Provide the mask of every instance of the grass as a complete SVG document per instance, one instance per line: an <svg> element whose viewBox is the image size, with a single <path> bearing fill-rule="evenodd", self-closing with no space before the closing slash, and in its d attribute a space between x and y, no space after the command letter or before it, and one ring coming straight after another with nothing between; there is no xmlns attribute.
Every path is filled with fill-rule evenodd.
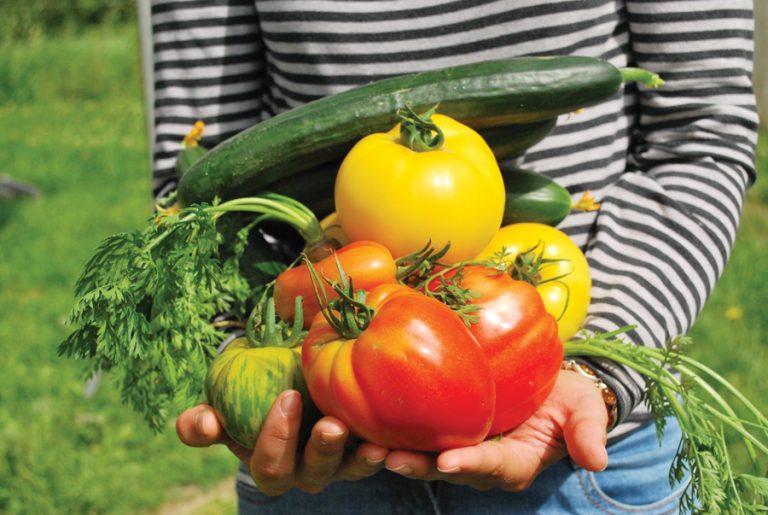
<svg viewBox="0 0 768 515"><path fill-rule="evenodd" d="M67 333L64 321L72 302L72 285L93 248L104 236L141 226L150 210L149 163L140 85L137 34L129 28L6 48L0 54L0 123L4 135L0 151L3 173L40 188L41 198L15 203L0 221L0 349L5 367L0 381L0 513L131 513L151 511L165 501L182 501L186 492L209 489L234 472L234 460L225 449L188 449L178 442L171 427L160 436L151 435L141 418L122 405L114 387L106 382L91 399L84 398L80 364L56 357L56 347ZM760 181L748 194L743 223L731 261L693 331L695 356L720 371L768 412L767 387L762 369L768 361L768 318L762 313L768 301L765 219L768 215L768 182ZM203 513L233 512L231 500L217 498ZM768 173L768 138L762 138L761 169Z"/></svg>
<svg viewBox="0 0 768 515"><path fill-rule="evenodd" d="M768 358L768 317L764 314L768 301L768 283L765 279L768 275L768 232L764 223L768 218L768 132L763 131L758 147L758 182L748 191L743 213L741 226L729 261L721 278L705 306L700 317L690 332L694 344L690 351L691 355L714 369L735 385L764 412L768 414L768 381L764 372ZM740 447L735 453L742 467L746 466L746 454Z"/></svg>
<svg viewBox="0 0 768 515"><path fill-rule="evenodd" d="M0 387L0 513L136 513L158 506L175 486L191 484L207 488L234 472L235 460L222 448L202 451L181 446L171 427L159 438L150 433L141 419L121 404L116 390L107 381L90 400L84 397L80 363L57 358L56 347L69 330L63 324L72 302L72 284L98 241L110 234L139 227L151 211L149 164L139 73L137 35L131 28L109 33L92 33L82 38L45 41L0 54L0 120L4 136L0 151L3 173L40 189L40 199L17 202L0 228L0 345L4 366Z"/></svg>

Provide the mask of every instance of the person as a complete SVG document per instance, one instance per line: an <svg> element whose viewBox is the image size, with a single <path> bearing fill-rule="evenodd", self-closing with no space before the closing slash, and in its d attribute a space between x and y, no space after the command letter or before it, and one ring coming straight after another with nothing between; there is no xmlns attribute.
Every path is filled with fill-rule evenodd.
<svg viewBox="0 0 768 515"><path fill-rule="evenodd" d="M755 180L754 157L757 124L751 82L752 42L752 1L748 0L677 2L670 0L515 0L430 0L416 3L404 0L256 0L198 1L156 0L152 2L152 44L154 63L154 192L162 196L176 187L175 160L183 136L198 118L207 122L203 144L209 148L255 123L309 101L385 77L453 65L524 55L585 55L603 58L618 66L640 66L659 73L667 83L658 91L627 84L619 94L578 114L560 117L555 130L516 163L551 177L575 195L590 190L602 207L596 211L572 212L559 226L586 252L593 280L592 299L584 329L604 332L631 324L637 327L626 336L636 345L659 346L691 327L724 268L733 244L746 189ZM685 483L670 485L666 475L680 439L679 429L671 420L660 443L642 398L643 378L608 360L584 361L618 398L618 414L610 428L604 400L592 381L575 371L563 369L549 398L527 422L499 439L434 455L386 449L356 439L340 420L327 416L315 423L305 449L296 448L302 399L296 391L283 392L272 407L255 449L246 451L228 440L210 406L198 405L177 417L178 437L189 446L227 443L242 462L237 484L241 513L625 513L666 513L677 510Z"/></svg>

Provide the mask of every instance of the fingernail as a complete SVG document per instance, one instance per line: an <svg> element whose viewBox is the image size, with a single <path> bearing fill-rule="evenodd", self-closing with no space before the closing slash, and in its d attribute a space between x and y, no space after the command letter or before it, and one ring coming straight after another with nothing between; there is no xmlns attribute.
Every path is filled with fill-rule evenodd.
<svg viewBox="0 0 768 515"><path fill-rule="evenodd" d="M299 409L299 396L298 392L292 391L283 396L280 403L280 409L282 414L287 417L295 414Z"/></svg>
<svg viewBox="0 0 768 515"><path fill-rule="evenodd" d="M401 465L401 466L393 468L389 468L387 469L391 471L402 475L409 475L413 472L412 468L406 465Z"/></svg>
<svg viewBox="0 0 768 515"><path fill-rule="evenodd" d="M367 465L372 466L372 467L381 465L384 461L384 458L378 459L376 459L366 458L365 461Z"/></svg>
<svg viewBox="0 0 768 515"><path fill-rule="evenodd" d="M607 449L603 448L604 459L604 463L603 467L598 471L604 471L608 466L609 457L608 456Z"/></svg>
<svg viewBox="0 0 768 515"><path fill-rule="evenodd" d="M327 445L339 439L344 433L342 432L320 432L320 441L322 445Z"/></svg>
<svg viewBox="0 0 768 515"><path fill-rule="evenodd" d="M199 435L204 436L209 436L214 433L213 422L210 416L206 413L198 413L195 418L195 426L197 431Z"/></svg>
<svg viewBox="0 0 768 515"><path fill-rule="evenodd" d="M449 457L441 457L436 466L439 471L443 473L454 473L459 471L460 467L457 459L452 455ZM452 460L457 461L454 464Z"/></svg>

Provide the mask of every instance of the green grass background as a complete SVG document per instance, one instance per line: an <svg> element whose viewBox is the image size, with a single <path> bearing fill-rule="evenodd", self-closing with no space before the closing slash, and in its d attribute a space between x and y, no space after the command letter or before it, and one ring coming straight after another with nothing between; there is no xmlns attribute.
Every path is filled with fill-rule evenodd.
<svg viewBox="0 0 768 515"><path fill-rule="evenodd" d="M235 471L235 461L224 448L201 450L187 448L179 443L171 426L159 438L152 435L141 418L122 405L116 390L107 380L92 399L83 398L82 364L57 357L56 347L69 330L63 325L72 301L72 284L98 242L111 233L140 227L152 210L149 165L136 30L125 28L54 40L45 40L0 50L0 172L40 188L40 199L16 202L0 227L0 351L3 363L0 390L0 512L40 514L49 513L140 513L162 503L182 485L210 486Z"/></svg>
<svg viewBox="0 0 768 515"><path fill-rule="evenodd" d="M152 436L141 419L121 404L115 389L107 381L91 400L83 397L83 380L79 363L58 358L55 349L67 333L64 321L72 302L72 285L96 244L108 234L140 227L150 210L149 171L136 30L129 26L50 39L42 38L0 48L0 173L37 186L43 192L39 199L17 202L0 213L0 343L3 371L0 375L0 513L144 513L181 495L182 487L209 488L234 472L234 459L223 449L188 449L179 443L171 426L160 436ZM723 373L767 412L765 369L768 358L768 318L763 314L768 301L768 273L766 216L768 212L768 182L759 182L749 193L742 227L730 264L692 333L696 343L691 353ZM768 172L768 141L762 138L760 168ZM232 504L218 502L213 511L232 511Z"/></svg>

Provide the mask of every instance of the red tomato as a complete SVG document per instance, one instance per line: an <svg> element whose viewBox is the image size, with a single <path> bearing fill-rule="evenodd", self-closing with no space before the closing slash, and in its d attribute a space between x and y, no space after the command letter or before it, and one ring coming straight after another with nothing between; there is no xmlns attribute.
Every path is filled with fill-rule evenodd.
<svg viewBox="0 0 768 515"><path fill-rule="evenodd" d="M338 262L347 276L352 278L356 289L368 290L379 284L396 282L397 265L392 255L387 248L373 241L358 241L345 246L313 265L317 272L330 299L337 297L323 278L335 281L340 279L338 268ZM298 295L303 297L304 328L309 328L313 318L320 310L319 305L308 267L304 264L286 270L277 277L274 290L276 312L282 320L293 321L295 300Z"/></svg>
<svg viewBox="0 0 768 515"><path fill-rule="evenodd" d="M435 452L451 448L477 444L485 438L493 418L495 387L488 362L482 350L461 319L447 306L405 286L386 284L372 289L366 303L375 310L369 325L354 338L341 337L322 316L316 317L302 346L302 366L309 391L318 408L325 414L339 418L359 437L388 448Z"/></svg>
<svg viewBox="0 0 768 515"><path fill-rule="evenodd" d="M494 435L511 430L530 417L551 392L560 369L563 356L563 347L559 339L556 319L546 311L543 301L536 288L526 282L515 280L503 272L482 266L466 266L459 284L479 296L471 302L480 308L475 314L478 318L476 323L471 324L470 329L487 356L496 383L496 402L495 415L489 434Z"/></svg>

